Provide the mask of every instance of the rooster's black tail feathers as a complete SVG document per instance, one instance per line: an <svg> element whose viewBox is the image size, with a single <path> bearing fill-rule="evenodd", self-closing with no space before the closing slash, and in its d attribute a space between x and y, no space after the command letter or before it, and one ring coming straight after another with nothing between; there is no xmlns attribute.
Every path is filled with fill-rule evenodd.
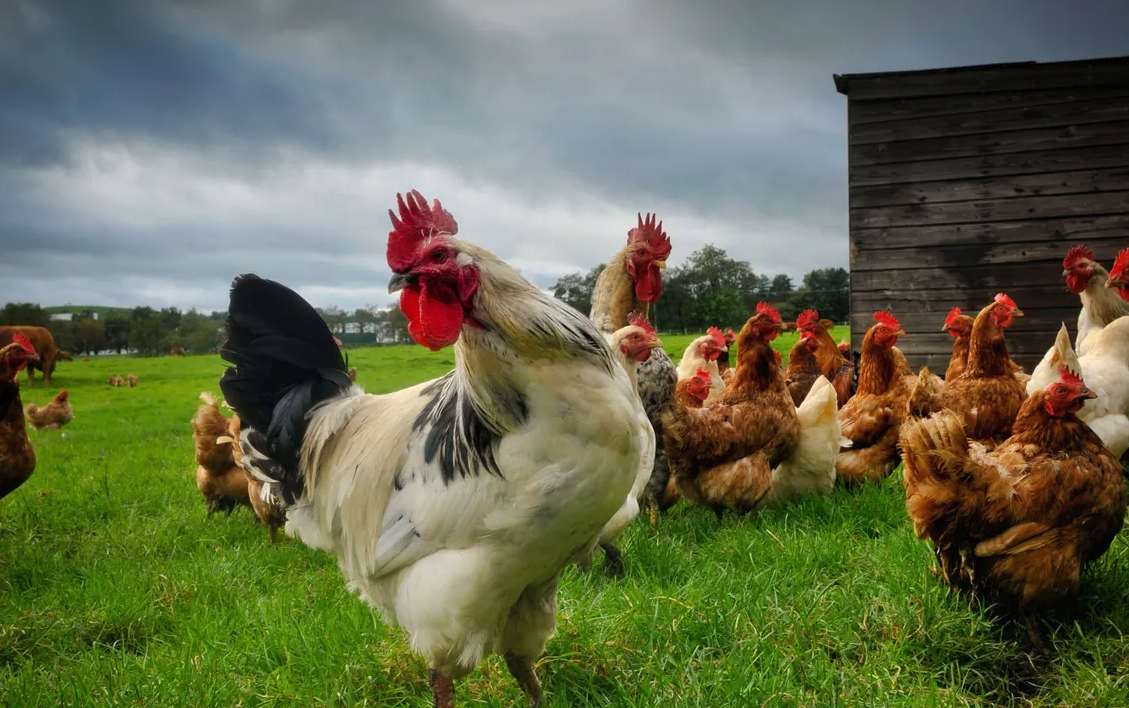
<svg viewBox="0 0 1129 708"><path fill-rule="evenodd" d="M252 459L275 462L269 469L256 470L277 484L284 500L291 505L302 493L305 482L298 465L308 412L319 403L349 390L353 384L347 374L346 363L326 323L311 305L292 290L276 282L249 273L236 277L231 286L228 314L225 325L226 339L221 348L221 357L235 366L226 369L220 380L220 387L228 404L240 417L246 430L244 440L256 449Z"/></svg>

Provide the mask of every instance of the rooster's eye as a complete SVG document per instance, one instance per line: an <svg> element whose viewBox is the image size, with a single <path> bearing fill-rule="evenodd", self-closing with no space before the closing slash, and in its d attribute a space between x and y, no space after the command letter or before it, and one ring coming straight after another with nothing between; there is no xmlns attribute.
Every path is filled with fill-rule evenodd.
<svg viewBox="0 0 1129 708"><path fill-rule="evenodd" d="M446 254L443 249L439 249L432 252L431 257L433 262L439 262L445 259Z"/></svg>

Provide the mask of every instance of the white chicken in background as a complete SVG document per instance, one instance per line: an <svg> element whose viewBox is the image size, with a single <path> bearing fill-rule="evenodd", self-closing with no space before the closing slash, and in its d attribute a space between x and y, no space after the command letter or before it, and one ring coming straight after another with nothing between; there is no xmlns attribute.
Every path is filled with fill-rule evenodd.
<svg viewBox="0 0 1129 708"><path fill-rule="evenodd" d="M1083 407L1074 414L1089 426L1115 456L1120 457L1129 447L1129 351L1129 318L1119 318L1101 329L1091 333L1088 339L1090 346L1088 353L1079 357L1072 348L1066 326L1062 324L1054 344L1035 368L1026 386L1028 396L1045 389L1060 378L1059 365L1065 365L1070 372L1083 378L1087 386L1098 397L1085 400Z"/></svg>
<svg viewBox="0 0 1129 708"><path fill-rule="evenodd" d="M1089 352L1091 344L1088 339L1114 320L1129 314L1129 304L1106 286L1112 274L1095 261L1093 252L1082 245L1070 249L1063 261L1063 275L1069 290L1080 297L1082 304L1077 323L1078 331L1074 346L1078 355L1083 356ZM1122 258L1126 251L1122 251L1114 265L1114 270L1120 272L1124 270L1128 256Z"/></svg>
<svg viewBox="0 0 1129 708"><path fill-rule="evenodd" d="M625 503L607 523L600 535L599 545L604 551L608 570L613 576L621 577L625 571L622 554L614 543L640 511L640 497L650 478L656 454L656 440L650 422L644 417L640 424L649 431L641 464ZM618 330L610 337L612 350L617 359L627 372L633 386L637 386L637 370L641 362L646 362L655 350L663 346L651 324L634 312L628 317L629 325ZM591 556L580 563L585 566L590 564Z"/></svg>
<svg viewBox="0 0 1129 708"><path fill-rule="evenodd" d="M677 371L678 381L693 377L699 368L709 371L711 382L710 396L705 400L707 404L725 389L725 381L721 378L717 363L717 359L721 353L728 350L724 335L718 327L709 327L706 335L697 338L688 345L678 365Z"/></svg>
<svg viewBox="0 0 1129 708"><path fill-rule="evenodd" d="M827 494L832 491L836 477L835 461L841 447L850 447L851 442L842 437L838 414L837 393L828 379L820 374L796 411L800 427L798 441L792 455L772 470L770 490L765 498L765 504L778 503L809 494Z"/></svg>
<svg viewBox="0 0 1129 708"><path fill-rule="evenodd" d="M219 381L226 399L242 420L243 464L287 510L286 532L311 546L335 553L344 578L391 624L400 626L429 665L429 682L437 708L453 706L454 680L472 671L487 654L499 653L534 706L540 702L541 688L532 666L554 631L558 579L563 568L591 551L608 521L621 508L637 476L651 432L630 378L590 319L550 297L488 251L458 239L455 218L414 191L399 201L387 245L391 292L398 292L412 338L434 351L455 344L455 370L440 378L393 393L372 396L353 384L327 325L307 302L283 285L251 275L237 277L232 286L222 357L233 364Z"/></svg>

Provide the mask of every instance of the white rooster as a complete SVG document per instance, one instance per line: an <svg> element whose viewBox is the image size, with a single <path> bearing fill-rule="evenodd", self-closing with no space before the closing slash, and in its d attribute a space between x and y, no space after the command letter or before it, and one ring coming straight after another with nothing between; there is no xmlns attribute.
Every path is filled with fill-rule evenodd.
<svg viewBox="0 0 1129 708"><path fill-rule="evenodd" d="M401 626L430 667L429 680L436 708L453 706L454 681L472 671L487 654L499 653L533 705L540 703L541 688L532 666L554 632L557 585L563 567L592 551L604 526L623 504L639 470L650 429L629 377L591 321L540 290L493 254L458 238L454 217L413 190L392 217L386 257L393 272L388 291L401 293L400 305L414 340L434 350L455 344L455 370L438 379L385 395L366 394L350 380L328 327L307 302L280 284L251 275L238 276L232 286L223 357L232 364L220 381L226 399L241 417L244 464L287 509L286 533L336 554L344 578L391 624Z"/></svg>

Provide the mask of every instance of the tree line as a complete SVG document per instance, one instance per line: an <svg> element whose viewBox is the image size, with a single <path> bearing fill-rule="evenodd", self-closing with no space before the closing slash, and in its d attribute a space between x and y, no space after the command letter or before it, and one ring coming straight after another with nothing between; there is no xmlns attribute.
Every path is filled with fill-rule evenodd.
<svg viewBox="0 0 1129 708"><path fill-rule="evenodd" d="M760 300L772 303L785 321L793 320L806 308L816 309L822 316L842 323L849 318L850 278L848 271L841 268L816 269L805 274L799 287L795 286L791 277L782 273L771 276L756 273L748 262L733 259L723 249L707 244L690 255L684 265L669 268L664 272L662 295L651 309L652 324L661 332L700 332L711 326L740 328ZM552 288L553 295L586 315L590 312L593 287L605 264L599 264L585 273L578 272L561 277Z"/></svg>
<svg viewBox="0 0 1129 708"><path fill-rule="evenodd" d="M692 254L683 265L664 271L662 296L651 311L652 323L661 332L701 332L711 325L739 328L759 301L772 302L785 320L794 320L803 309L814 308L823 316L841 323L849 318L849 273L841 268L816 269L805 274L799 287L784 273L771 276L755 273L748 262L733 259L722 249L708 244ZM193 354L214 352L222 342L225 312L202 313L193 309L183 313L176 307L91 310L76 311L71 320L53 320L49 311L33 303L8 303L0 312L0 325L44 326L51 331L58 348L82 355L110 352L157 356L177 346ZM410 343L406 319L396 304L383 307L370 304L350 311L333 305L317 309L336 336L348 345L382 345ZM600 264L585 272L562 276L551 289L553 295L586 315L590 312L593 286L604 265Z"/></svg>

